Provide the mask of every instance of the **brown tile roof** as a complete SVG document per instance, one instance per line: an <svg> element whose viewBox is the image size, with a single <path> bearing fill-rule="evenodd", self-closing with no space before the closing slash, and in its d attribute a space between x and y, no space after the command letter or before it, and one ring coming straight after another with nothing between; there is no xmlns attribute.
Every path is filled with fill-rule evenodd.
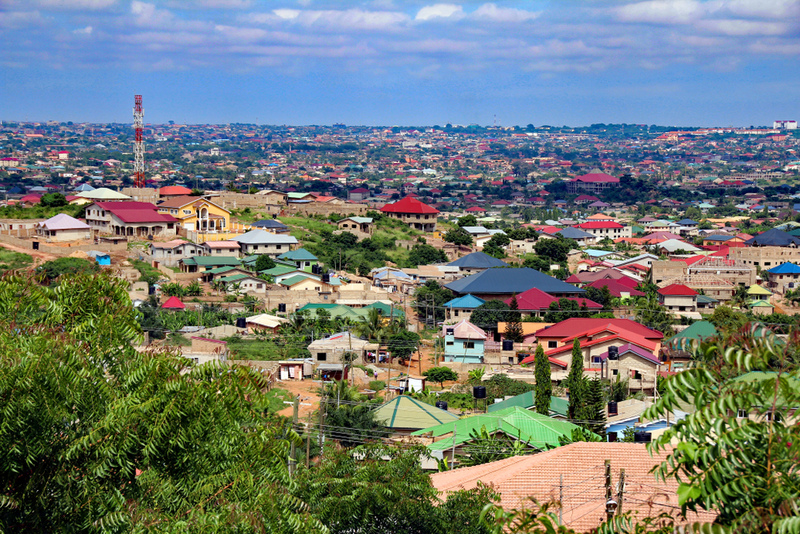
<svg viewBox="0 0 800 534"><path fill-rule="evenodd" d="M178 196L180 197L171 198L163 201L159 203L157 207L160 209L163 208L180 208L203 198L202 197L182 196Z"/></svg>
<svg viewBox="0 0 800 534"><path fill-rule="evenodd" d="M563 523L579 532L584 532L597 527L605 517L604 460L611 461L612 487L615 497L621 468L627 472L622 511L635 511L638 517L655 516L665 512L675 518L677 524L696 522L712 522L717 514L707 512L687 513L687 519L681 519L677 495L678 482L673 479L664 482L656 479L649 471L668 456L669 450L651 456L643 444L633 443L579 442L537 454L513 457L473 467L467 467L433 474L430 479L440 493L476 488L478 481L492 485L501 496L500 505L507 510L530 506L529 496L541 502L561 501L563 509Z"/></svg>

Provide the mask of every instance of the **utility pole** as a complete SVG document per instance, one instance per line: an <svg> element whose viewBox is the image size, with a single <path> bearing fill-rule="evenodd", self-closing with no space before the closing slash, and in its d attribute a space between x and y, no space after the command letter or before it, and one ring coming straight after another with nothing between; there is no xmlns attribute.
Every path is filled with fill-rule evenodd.
<svg viewBox="0 0 800 534"><path fill-rule="evenodd" d="M611 505L612 500L611 473L611 467L610 460L606 459L605 462L605 485L606 507L607 519L609 521L613 518L614 512Z"/></svg>
<svg viewBox="0 0 800 534"><path fill-rule="evenodd" d="M322 458L324 451L324 415L326 399L326 396L323 388L323 393L320 400L319 416L318 431L318 436L320 451L320 458Z"/></svg>
<svg viewBox="0 0 800 534"><path fill-rule="evenodd" d="M563 523L563 510L564 506L563 499L563 474L564 473L560 474L559 489L559 523Z"/></svg>
<svg viewBox="0 0 800 534"><path fill-rule="evenodd" d="M622 513L623 499L624 490L625 484L625 470L623 467L620 471L618 491L617 494L617 513Z"/></svg>
<svg viewBox="0 0 800 534"><path fill-rule="evenodd" d="M295 440L292 439L290 447L290 456L288 465L289 475L290 477L294 475L296 464L296 445ZM293 404L293 430L297 428L299 409L299 402L300 398L299 395L296 395Z"/></svg>

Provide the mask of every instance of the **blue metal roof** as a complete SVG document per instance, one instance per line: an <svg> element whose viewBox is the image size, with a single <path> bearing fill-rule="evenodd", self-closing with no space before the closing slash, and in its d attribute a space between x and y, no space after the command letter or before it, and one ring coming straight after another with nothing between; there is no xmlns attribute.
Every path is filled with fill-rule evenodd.
<svg viewBox="0 0 800 534"><path fill-rule="evenodd" d="M531 268L492 268L479 273L448 283L445 287L459 294L475 293L480 294L518 294L535 287L546 293L559 295L566 294L576 295L585 293L585 290L569 284Z"/></svg>
<svg viewBox="0 0 800 534"><path fill-rule="evenodd" d="M473 309L476 308L486 302L484 300L474 296L468 293L467 295L453 299L443 305L446 307L451 308Z"/></svg>
<svg viewBox="0 0 800 534"><path fill-rule="evenodd" d="M460 268L479 268L504 267L508 265L505 262L481 252L474 252L458 259L448 264L450 266L456 266Z"/></svg>
<svg viewBox="0 0 800 534"><path fill-rule="evenodd" d="M800 274L800 266L793 263L787 262L768 270L767 272L773 274Z"/></svg>

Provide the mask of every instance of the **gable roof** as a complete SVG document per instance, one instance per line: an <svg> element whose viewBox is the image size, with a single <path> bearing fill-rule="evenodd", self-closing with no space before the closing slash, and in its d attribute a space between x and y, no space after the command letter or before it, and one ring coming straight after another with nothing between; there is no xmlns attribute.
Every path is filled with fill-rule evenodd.
<svg viewBox="0 0 800 534"><path fill-rule="evenodd" d="M268 244L297 244L298 242L295 237L288 235L273 234L262 229L255 229L249 231L242 235L230 240L243 244L251 244L255 245Z"/></svg>
<svg viewBox="0 0 800 534"><path fill-rule="evenodd" d="M715 336L718 333L715 326L710 321L697 321L684 330L669 339L668 344L673 348L685 347L690 342L695 340L699 341L706 338Z"/></svg>
<svg viewBox="0 0 800 534"><path fill-rule="evenodd" d="M603 287L607 287L612 297L620 298L624 292L631 296L644 296L645 294L631 286L629 283L622 282L623 279L618 279L607 278L603 279L600 279L590 283L587 287L592 287L598 289L602 289Z"/></svg>
<svg viewBox="0 0 800 534"><path fill-rule="evenodd" d="M560 301L559 299L550 295L539 289L534 287L516 296L519 311L538 311L548 309L551 303ZM589 299L583 298L574 298L567 299L576 301L581 307L585 304L587 308L601 309L602 305ZM514 297L509 297L503 301L510 305Z"/></svg>
<svg viewBox="0 0 800 534"><path fill-rule="evenodd" d="M288 226L275 219L262 219L264 220L257 221L251 224L251 227L260 228L285 229L288 229Z"/></svg>
<svg viewBox="0 0 800 534"><path fill-rule="evenodd" d="M416 199L410 196L408 196L392 204L388 204L382 207L381 211L385 213L392 213L425 214L438 214L439 210L427 205Z"/></svg>
<svg viewBox="0 0 800 534"><path fill-rule="evenodd" d="M316 261L319 259L303 247L293 251L288 251L278 256L279 259L283 259L293 261Z"/></svg>
<svg viewBox="0 0 800 534"><path fill-rule="evenodd" d="M796 263L787 262L766 271L772 274L800 274L800 265L794 264Z"/></svg>
<svg viewBox="0 0 800 534"><path fill-rule="evenodd" d="M481 299L470 294L469 294L453 299L444 304L443 306L449 308L474 309L486 302L485 300Z"/></svg>
<svg viewBox="0 0 800 534"><path fill-rule="evenodd" d="M599 170L593 170L593 171L584 175L578 176L571 180L572 182L591 183L619 183L619 178L617 178L608 174L600 172Z"/></svg>
<svg viewBox="0 0 800 534"><path fill-rule="evenodd" d="M535 391L531 390L504 400L487 405L487 412L492 413L503 410L510 407L518 407L529 410L535 406ZM550 412L560 415L567 416L568 400L551 395L549 408Z"/></svg>
<svg viewBox="0 0 800 534"><path fill-rule="evenodd" d="M664 337L661 332L647 327L637 322L630 319L583 318L570 318L555 324L539 332L539 337L556 338L564 338L571 337L578 333L595 330L600 328L607 327L618 329L620 328L650 340L660 340Z"/></svg>
<svg viewBox="0 0 800 534"><path fill-rule="evenodd" d="M388 428L399 429L412 429L416 430L457 421L459 417L445 410L421 402L407 395L401 395L374 409L376 421L382 421L382 425Z"/></svg>
<svg viewBox="0 0 800 534"><path fill-rule="evenodd" d="M608 442L577 442L540 453L512 457L485 464L431 474L431 483L442 495L461 490L476 490L479 482L490 485L500 496L499 504L507 511L524 508L530 505L529 496L542 503L559 499L559 488L571 488L560 496L562 508L562 521L566 526L579 532L588 532L598 527L606 518L605 499L599 500L595 496L602 496L602 483L596 484L604 475L604 460L610 460L613 482L619 481L620 468L626 469L625 510L635 512L640 517L655 517L663 512L674 518L677 526L697 522L713 523L717 514L706 512L696 513L689 511L685 520L675 514L678 507L678 481L673 478L656 479L651 470L665 461L673 451L671 446L651 454L648 448L638 443Z"/></svg>
<svg viewBox="0 0 800 534"><path fill-rule="evenodd" d="M672 284L658 290L657 293L662 295L669 296L692 296L697 295L697 291L694 290L685 285L681 284Z"/></svg>
<svg viewBox="0 0 800 534"><path fill-rule="evenodd" d="M174 186L164 186L159 189L159 194L167 196L178 195L191 195L192 190L186 187L182 186L172 185Z"/></svg>
<svg viewBox="0 0 800 534"><path fill-rule="evenodd" d="M472 441L471 433L485 427L489 434L501 432L514 439L518 439L535 449L544 450L561 445L558 438L571 436L573 430L578 427L572 423L566 421L558 420L515 406L488 414L482 414L460 419L452 423L447 423L422 429L412 433L413 437L431 434L434 438L455 432L455 435L434 442L428 445L429 450L449 450L455 445L461 445Z"/></svg>
<svg viewBox="0 0 800 534"><path fill-rule="evenodd" d="M487 340L487 336L486 332L477 326L464 319L455 325L446 327L447 330L452 329L454 338L459 339Z"/></svg>
<svg viewBox="0 0 800 534"><path fill-rule="evenodd" d="M455 266L466 269L475 269L482 268L487 269L493 267L507 267L506 263L483 252L473 252L455 260L447 264L449 266Z"/></svg>
<svg viewBox="0 0 800 534"><path fill-rule="evenodd" d="M40 223L39 222L39 227L52 231L65 230L84 230L92 228L89 225L64 213L60 213L56 215Z"/></svg>
<svg viewBox="0 0 800 534"><path fill-rule="evenodd" d="M482 294L519 294L531 288L536 287L547 293L554 294L582 294L586 291L530 268L491 268L479 273L468 276L445 285L445 287L459 294L473 293Z"/></svg>
<svg viewBox="0 0 800 534"><path fill-rule="evenodd" d="M87 191L82 191L75 196L93 200L129 200L131 197L104 187Z"/></svg>
<svg viewBox="0 0 800 534"><path fill-rule="evenodd" d="M162 305L162 309L185 309L185 305L177 296L172 296L167 299Z"/></svg>
<svg viewBox="0 0 800 534"><path fill-rule="evenodd" d="M773 228L745 241L745 244L751 246L796 246L800 245L800 237L792 235L784 231Z"/></svg>
<svg viewBox="0 0 800 534"><path fill-rule="evenodd" d="M618 353L620 357L627 353L633 354L641 358L649 361L658 365L661 363L659 359L651 353L632 343L627 343L622 345L618 349ZM599 355L599 359L604 360L608 358L608 350Z"/></svg>

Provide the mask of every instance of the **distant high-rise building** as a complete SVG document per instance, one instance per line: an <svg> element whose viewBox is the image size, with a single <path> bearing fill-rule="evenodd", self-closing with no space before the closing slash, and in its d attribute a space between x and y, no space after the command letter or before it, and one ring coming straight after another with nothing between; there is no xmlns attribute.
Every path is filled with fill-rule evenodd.
<svg viewBox="0 0 800 534"><path fill-rule="evenodd" d="M773 124L773 128L778 129L785 129L790 130L797 129L797 120L776 120Z"/></svg>

